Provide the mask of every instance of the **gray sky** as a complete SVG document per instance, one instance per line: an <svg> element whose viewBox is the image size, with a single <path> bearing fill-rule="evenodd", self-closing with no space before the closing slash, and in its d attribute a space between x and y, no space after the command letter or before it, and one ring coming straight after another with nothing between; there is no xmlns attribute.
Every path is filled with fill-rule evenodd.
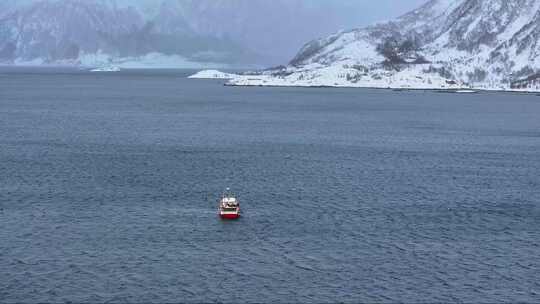
<svg viewBox="0 0 540 304"><path fill-rule="evenodd" d="M320 1L324 1L330 5L335 6L339 13L343 18L344 26L348 28L352 28L371 24L375 22L387 20L391 19L418 7L429 0L317 0Z"/></svg>
<svg viewBox="0 0 540 304"><path fill-rule="evenodd" d="M339 30L346 30L363 27L377 23L391 20L421 6L430 0L303 0L304 2L317 8L323 7L324 20L315 20L315 23L310 25L311 29L311 33L304 32L299 28L288 33L289 42L283 42L280 47L286 54L282 58L288 57L291 58L304 43L309 41L308 36L312 39L324 37Z"/></svg>

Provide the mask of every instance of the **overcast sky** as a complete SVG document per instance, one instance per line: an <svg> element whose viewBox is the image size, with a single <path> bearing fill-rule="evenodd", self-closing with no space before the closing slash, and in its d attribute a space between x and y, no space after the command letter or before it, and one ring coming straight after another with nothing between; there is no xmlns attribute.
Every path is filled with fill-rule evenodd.
<svg viewBox="0 0 540 304"><path fill-rule="evenodd" d="M411 10L414 9L427 2L427 0L319 0L330 4L338 9L341 16L343 16L344 26L350 28L368 25L375 22L391 19ZM314 0L305 0L309 2Z"/></svg>

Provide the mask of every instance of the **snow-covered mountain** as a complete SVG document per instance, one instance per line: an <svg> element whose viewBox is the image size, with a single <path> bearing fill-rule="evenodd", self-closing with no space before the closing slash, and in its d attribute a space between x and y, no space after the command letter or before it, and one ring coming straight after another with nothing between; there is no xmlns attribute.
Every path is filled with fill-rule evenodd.
<svg viewBox="0 0 540 304"><path fill-rule="evenodd" d="M419 8L395 20L365 28L339 33L310 42L304 46L288 66L270 70L258 75L237 77L231 83L242 85L297 85L316 86L320 85L413 88L446 88L470 86L481 88L505 89L516 86L540 90L540 0L431 0Z"/></svg>
<svg viewBox="0 0 540 304"><path fill-rule="evenodd" d="M208 62L231 64L274 64L289 59L307 39L332 32L340 28L340 20L337 16L337 10L330 10L341 2L301 0L82 0L0 0L0 63L30 63L71 64L78 63L90 65L136 61L153 62L157 61Z"/></svg>
<svg viewBox="0 0 540 304"><path fill-rule="evenodd" d="M233 63L253 59L254 55L233 41L223 38L199 35L190 28L172 1L154 2L153 10L146 9L149 3L139 2L140 6L128 5L128 1L114 0L47 0L15 5L4 4L5 8L0 16L0 61L4 63L24 62L39 63L79 63L91 65L99 65L123 58L137 58L154 54L161 54L165 56L176 56L185 60Z"/></svg>

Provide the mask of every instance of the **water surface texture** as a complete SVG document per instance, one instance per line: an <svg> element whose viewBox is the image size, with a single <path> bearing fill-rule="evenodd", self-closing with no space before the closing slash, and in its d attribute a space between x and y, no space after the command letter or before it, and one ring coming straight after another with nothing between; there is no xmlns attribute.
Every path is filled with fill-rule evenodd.
<svg viewBox="0 0 540 304"><path fill-rule="evenodd" d="M358 89L257 88L224 87L220 81L188 80L184 71L136 71L102 74L65 70L0 70L0 302L399 302L540 302L540 96L531 95L483 93L456 94ZM232 187L243 204L244 218L226 223L217 217L217 200L224 187Z"/></svg>

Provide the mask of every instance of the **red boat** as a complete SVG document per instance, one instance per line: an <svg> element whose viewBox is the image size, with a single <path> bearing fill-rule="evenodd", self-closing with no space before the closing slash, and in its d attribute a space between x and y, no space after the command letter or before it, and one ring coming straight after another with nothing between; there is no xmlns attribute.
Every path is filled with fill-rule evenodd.
<svg viewBox="0 0 540 304"><path fill-rule="evenodd" d="M222 197L219 204L219 214L222 219L238 219L240 216L240 205L238 201L234 196L229 193L229 189L227 189L227 191Z"/></svg>

